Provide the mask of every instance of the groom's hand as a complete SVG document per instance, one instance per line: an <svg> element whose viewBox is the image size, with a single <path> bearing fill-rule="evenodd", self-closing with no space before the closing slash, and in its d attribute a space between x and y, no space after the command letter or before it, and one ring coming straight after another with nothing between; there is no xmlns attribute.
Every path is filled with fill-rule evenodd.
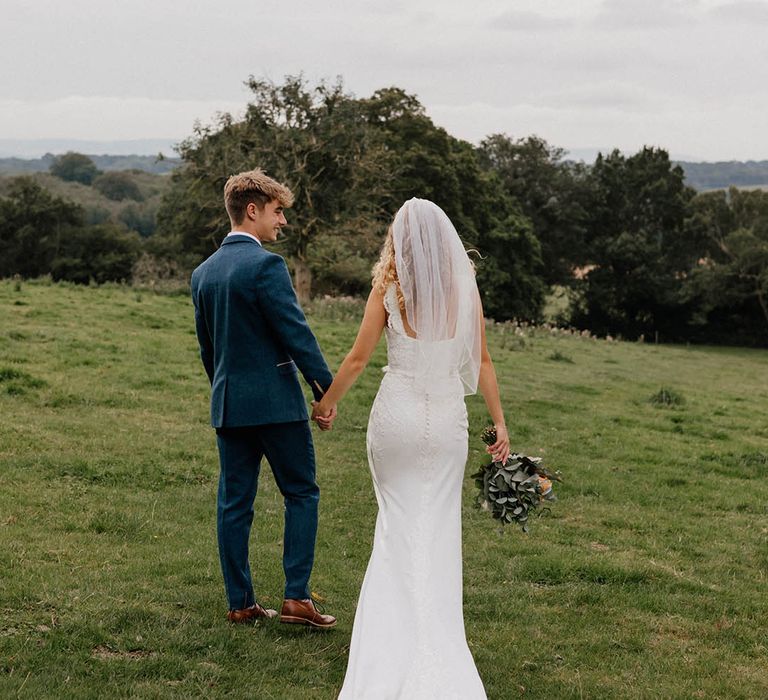
<svg viewBox="0 0 768 700"><path fill-rule="evenodd" d="M334 421L337 415L337 408L334 406L327 410L320 410L319 402L313 401L312 404L312 412L311 419L317 423L319 428L324 431L331 430Z"/></svg>

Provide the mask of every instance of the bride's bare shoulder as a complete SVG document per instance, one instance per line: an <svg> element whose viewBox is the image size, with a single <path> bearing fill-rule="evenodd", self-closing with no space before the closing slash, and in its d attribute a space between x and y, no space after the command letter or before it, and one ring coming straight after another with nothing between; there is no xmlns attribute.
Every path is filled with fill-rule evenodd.
<svg viewBox="0 0 768 700"><path fill-rule="evenodd" d="M383 306L383 302L385 297L385 293L381 291L380 287L373 285L370 292L368 297L369 301L374 300L380 302Z"/></svg>

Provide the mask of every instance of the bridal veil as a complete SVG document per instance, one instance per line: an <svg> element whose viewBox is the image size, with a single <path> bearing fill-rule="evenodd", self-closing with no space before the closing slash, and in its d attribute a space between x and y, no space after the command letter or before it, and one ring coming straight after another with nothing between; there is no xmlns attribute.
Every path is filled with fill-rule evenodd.
<svg viewBox="0 0 768 700"><path fill-rule="evenodd" d="M449 218L439 206L428 200L414 198L407 201L396 214L393 224L393 237L396 269L405 304L406 319L415 332L418 349L416 379L425 388L440 380L446 369L458 372L466 394L474 394L477 389L481 357L481 305L473 267L456 230Z"/></svg>

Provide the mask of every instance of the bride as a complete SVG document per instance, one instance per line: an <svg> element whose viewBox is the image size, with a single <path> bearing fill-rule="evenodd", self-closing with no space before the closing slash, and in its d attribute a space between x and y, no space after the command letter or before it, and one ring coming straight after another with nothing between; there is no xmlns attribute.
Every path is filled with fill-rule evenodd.
<svg viewBox="0 0 768 700"><path fill-rule="evenodd" d="M323 399L314 405L313 418L323 427L330 427L331 411L364 369L383 331L387 331L388 365L370 414L367 437L368 456L378 508L373 549L362 587L353 628L349 662L339 700L372 700L483 699L486 695L466 641L462 610L461 508L462 483L467 455L467 415L463 396L481 390L496 428L498 441L487 449L495 460L504 461L509 454L509 441L492 362L486 347L483 317L473 266L448 216L436 205L428 200L410 199L397 211L373 274L373 285L356 341Z"/></svg>

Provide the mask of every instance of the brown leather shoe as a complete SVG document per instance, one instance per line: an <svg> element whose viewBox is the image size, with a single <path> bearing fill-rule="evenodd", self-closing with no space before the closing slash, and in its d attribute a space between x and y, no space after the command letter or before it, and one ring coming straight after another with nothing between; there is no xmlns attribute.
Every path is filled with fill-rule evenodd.
<svg viewBox="0 0 768 700"><path fill-rule="evenodd" d="M277 611L273 609L266 609L256 603L253 605L244 609L232 610L228 611L227 616L228 621L235 623L246 623L254 621L259 618L270 619L277 616Z"/></svg>
<svg viewBox="0 0 768 700"><path fill-rule="evenodd" d="M330 615L322 614L317 608L312 599L285 599L283 603L280 619L280 623L293 624L299 624L322 629L329 629L335 626L337 622L336 618Z"/></svg>

